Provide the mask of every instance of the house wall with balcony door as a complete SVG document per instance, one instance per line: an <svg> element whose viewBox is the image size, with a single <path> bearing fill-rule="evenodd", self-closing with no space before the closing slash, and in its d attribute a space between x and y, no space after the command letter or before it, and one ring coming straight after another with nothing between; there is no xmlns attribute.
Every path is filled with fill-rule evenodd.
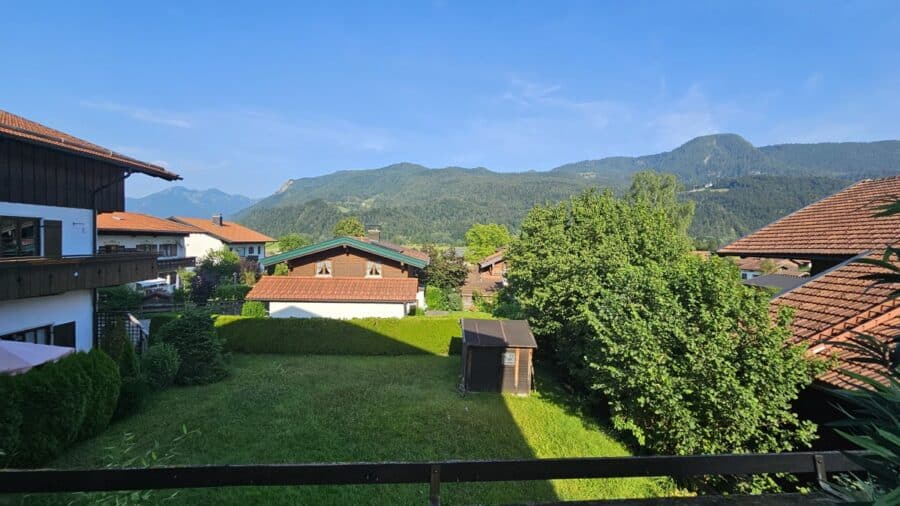
<svg viewBox="0 0 900 506"><path fill-rule="evenodd" d="M265 257L265 243L232 243L227 245L242 258L249 256L256 256L260 260Z"/></svg>
<svg viewBox="0 0 900 506"><path fill-rule="evenodd" d="M141 234L137 235L117 234L109 234L100 232L98 236L97 244L100 252L118 249L146 251L157 254L161 259L186 258L186 235L163 235ZM161 272L159 277L163 279L173 288L181 288L181 281L176 271ZM190 266L187 270L194 270Z"/></svg>
<svg viewBox="0 0 900 506"><path fill-rule="evenodd" d="M201 233L193 233L188 235L185 240L186 256L192 256L197 258L198 262L205 257L210 250L218 250L225 244L220 240L207 234Z"/></svg>
<svg viewBox="0 0 900 506"><path fill-rule="evenodd" d="M35 256L42 256L44 247L47 243L45 235L45 220L61 221L61 235L62 255L92 255L95 227L93 210L73 208L5 202L0 202L0 217L36 218L41 220L39 244L42 251Z"/></svg>
<svg viewBox="0 0 900 506"><path fill-rule="evenodd" d="M93 329L94 299L93 290L74 290L59 295L3 301L0 305L0 338L21 340L38 344L51 344L67 346L73 343L76 350L89 351L93 344ZM74 343L68 341L71 330L74 330Z"/></svg>

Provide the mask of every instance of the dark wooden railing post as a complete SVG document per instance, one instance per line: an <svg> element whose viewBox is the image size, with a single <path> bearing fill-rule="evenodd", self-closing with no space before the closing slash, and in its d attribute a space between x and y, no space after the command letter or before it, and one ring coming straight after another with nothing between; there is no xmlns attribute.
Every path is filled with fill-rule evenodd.
<svg viewBox="0 0 900 506"><path fill-rule="evenodd" d="M429 498L429 506L440 506L440 464L431 464Z"/></svg>

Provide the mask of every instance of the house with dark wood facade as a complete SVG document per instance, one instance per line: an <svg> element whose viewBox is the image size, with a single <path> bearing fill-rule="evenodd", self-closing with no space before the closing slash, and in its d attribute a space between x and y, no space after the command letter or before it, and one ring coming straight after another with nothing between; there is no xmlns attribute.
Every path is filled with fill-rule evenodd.
<svg viewBox="0 0 900 506"><path fill-rule="evenodd" d="M500 249L482 259L476 263L468 266L468 272L467 277L461 289L461 294L464 308L470 308L474 306L475 293L489 301L493 299L497 291L507 284L506 275L507 266L505 257L506 249Z"/></svg>
<svg viewBox="0 0 900 506"><path fill-rule="evenodd" d="M341 237L265 258L260 263L271 274L278 263L287 264L289 272L287 276L263 276L246 297L267 303L270 317L317 317L340 318L371 317L401 317L409 313L416 307L424 307L424 287L419 280L421 272L429 263L428 256L419 251L366 238Z"/></svg>
<svg viewBox="0 0 900 506"><path fill-rule="evenodd" d="M95 320L96 288L158 277L157 255L143 252L122 252L99 254L96 227L97 213L124 211L126 179L137 173L172 181L181 178L164 168L133 159L10 113L0 110L0 340L20 341L37 345L54 345L87 350L95 344Z"/></svg>

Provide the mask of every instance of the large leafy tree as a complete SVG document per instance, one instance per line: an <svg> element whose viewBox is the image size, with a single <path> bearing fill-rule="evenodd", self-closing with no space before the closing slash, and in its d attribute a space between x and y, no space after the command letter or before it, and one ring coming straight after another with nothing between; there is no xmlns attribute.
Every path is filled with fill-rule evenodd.
<svg viewBox="0 0 900 506"><path fill-rule="evenodd" d="M441 250L432 245L427 245L422 249L430 256L430 261L424 272L424 280L427 285L436 287L445 290L457 290L463 285L467 277L468 271L462 259L456 256L452 249Z"/></svg>
<svg viewBox="0 0 900 506"><path fill-rule="evenodd" d="M333 229L333 237L342 237L346 236L351 237L361 237L366 235L365 228L361 221L356 216L350 216L340 219L335 225Z"/></svg>
<svg viewBox="0 0 900 506"><path fill-rule="evenodd" d="M466 242L466 251L465 258L470 262L476 262L493 253L499 248L507 246L511 239L509 231L505 225L493 223L482 224L474 223L465 234Z"/></svg>
<svg viewBox="0 0 900 506"><path fill-rule="evenodd" d="M312 243L307 236L297 233L289 233L279 237L273 244L275 249L271 253L282 253L303 247Z"/></svg>
<svg viewBox="0 0 900 506"><path fill-rule="evenodd" d="M610 192L589 191L560 204L534 208L523 223L519 238L513 241L508 253L510 290L539 339L539 345L562 365L588 404L608 403L614 425L633 434L649 450L665 455L747 451L783 451L803 446L813 439L814 425L799 420L790 410L790 401L812 380L817 365L806 360L800 347L786 346L789 316L783 313L774 324L770 319L766 294L741 285L735 265L720 259L705 260L689 255L690 242L672 209L646 198L617 198Z"/></svg>
<svg viewBox="0 0 900 506"><path fill-rule="evenodd" d="M695 202L691 200L679 200L678 194L683 188L674 174L662 173L648 170L639 172L633 176L632 183L626 196L631 203L642 202L660 208L666 209L672 222L677 226L680 231L686 232L692 221L695 208Z"/></svg>

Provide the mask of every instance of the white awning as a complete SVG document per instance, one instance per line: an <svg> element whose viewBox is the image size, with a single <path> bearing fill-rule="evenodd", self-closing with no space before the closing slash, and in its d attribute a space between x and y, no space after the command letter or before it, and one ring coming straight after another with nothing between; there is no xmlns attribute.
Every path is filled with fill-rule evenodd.
<svg viewBox="0 0 900 506"><path fill-rule="evenodd" d="M57 360L76 351L72 348L57 346L27 343L23 342L0 340L0 374L18 374L23 373L38 365Z"/></svg>

